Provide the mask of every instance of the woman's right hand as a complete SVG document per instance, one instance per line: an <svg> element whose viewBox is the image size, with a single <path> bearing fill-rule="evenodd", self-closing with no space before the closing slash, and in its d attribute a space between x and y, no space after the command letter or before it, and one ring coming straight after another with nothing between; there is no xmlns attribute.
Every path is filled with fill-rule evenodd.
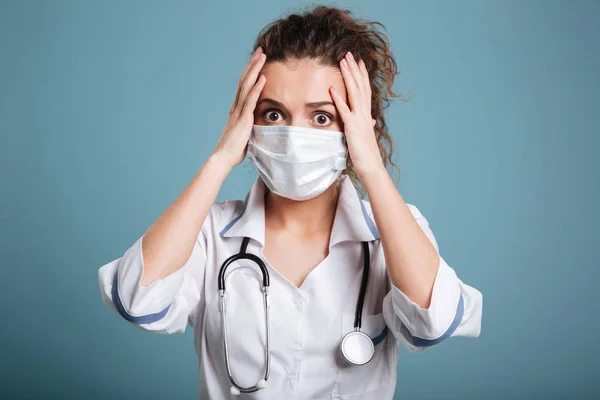
<svg viewBox="0 0 600 400"><path fill-rule="evenodd" d="M239 79L235 99L230 109L228 119L218 143L215 149L214 154L221 160L226 163L228 168L232 168L242 162L246 153L248 141L254 121L254 112L257 101L266 81L266 77L262 74L257 80L257 77L263 66L266 60L266 56L263 52L261 47L258 47L246 66Z"/></svg>

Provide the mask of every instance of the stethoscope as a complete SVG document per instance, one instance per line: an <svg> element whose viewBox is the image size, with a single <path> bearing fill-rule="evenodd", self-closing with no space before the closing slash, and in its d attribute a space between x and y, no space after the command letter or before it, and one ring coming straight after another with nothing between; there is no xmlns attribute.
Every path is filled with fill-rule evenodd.
<svg viewBox="0 0 600 400"><path fill-rule="evenodd" d="M221 314L221 322L223 334L223 346L227 371L231 387L230 391L233 396L242 393L251 393L266 387L270 371L270 348L269 295L270 277L265 263L257 256L247 252L249 237L244 237L238 254L234 254L224 261L219 271L218 286L220 297L219 307ZM227 342L225 283L225 273L229 265L236 261L243 259L252 260L262 271L262 288L264 299L265 320L266 326L265 367L264 377L251 387L243 387L236 382L232 375L230 367ZM364 251L363 258L364 265L354 322L354 331L347 333L341 343L341 352L345 360L354 365L362 365L368 363L373 357L375 351L372 339L366 334L360 331L362 320L362 313L368 280L370 260L370 255L368 242L362 242Z"/></svg>

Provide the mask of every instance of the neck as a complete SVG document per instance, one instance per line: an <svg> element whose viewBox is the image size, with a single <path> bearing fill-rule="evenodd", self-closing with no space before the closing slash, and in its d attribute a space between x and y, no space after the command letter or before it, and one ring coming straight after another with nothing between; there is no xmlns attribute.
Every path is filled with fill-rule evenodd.
<svg viewBox="0 0 600 400"><path fill-rule="evenodd" d="M303 201L299 201L293 200L268 192L265 202L265 223L270 227L276 229L284 229L300 235L307 235L326 232L331 232L336 211L339 191L339 185L336 182L321 194L311 199Z"/></svg>

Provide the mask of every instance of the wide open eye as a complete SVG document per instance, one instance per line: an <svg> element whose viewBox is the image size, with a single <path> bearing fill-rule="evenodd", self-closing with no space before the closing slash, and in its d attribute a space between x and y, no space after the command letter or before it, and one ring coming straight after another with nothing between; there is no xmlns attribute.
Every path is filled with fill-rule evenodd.
<svg viewBox="0 0 600 400"><path fill-rule="evenodd" d="M277 110L266 110L263 114L263 118L268 122L279 122L282 118L282 117L281 113Z"/></svg>
<svg viewBox="0 0 600 400"><path fill-rule="evenodd" d="M314 118L313 116L313 121L316 125L321 127L326 126L332 123L333 119L329 114L320 112L322 113L315 114Z"/></svg>

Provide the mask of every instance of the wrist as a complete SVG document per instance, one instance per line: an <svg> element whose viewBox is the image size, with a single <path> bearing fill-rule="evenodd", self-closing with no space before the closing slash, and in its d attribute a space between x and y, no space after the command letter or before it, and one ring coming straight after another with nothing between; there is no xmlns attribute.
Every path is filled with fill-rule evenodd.
<svg viewBox="0 0 600 400"><path fill-rule="evenodd" d="M222 172L226 175L232 170L235 165L234 163L230 161L226 155L220 152L213 152L208 158L205 163L212 168Z"/></svg>
<svg viewBox="0 0 600 400"><path fill-rule="evenodd" d="M356 174L358 175L359 179L363 182L371 180L378 179L381 177L389 176L386 168L382 161L380 161L368 166L355 167Z"/></svg>
<svg viewBox="0 0 600 400"><path fill-rule="evenodd" d="M391 178L383 163L378 166L374 166L370 168L364 168L359 171L356 171L362 185L366 192L369 193L374 188L380 187L387 182L391 180Z"/></svg>

